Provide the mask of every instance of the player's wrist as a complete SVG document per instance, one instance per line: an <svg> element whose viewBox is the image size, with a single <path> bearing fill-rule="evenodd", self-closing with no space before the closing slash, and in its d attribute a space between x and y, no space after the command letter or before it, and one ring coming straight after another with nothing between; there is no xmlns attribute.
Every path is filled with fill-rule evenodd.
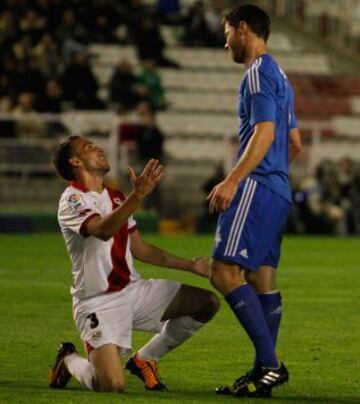
<svg viewBox="0 0 360 404"><path fill-rule="evenodd" d="M135 202L139 203L144 199L146 195L141 192L138 190L135 189L130 193L129 198L133 199Z"/></svg>
<svg viewBox="0 0 360 404"><path fill-rule="evenodd" d="M235 185L233 186L238 186L241 181L241 179L239 175L235 172L234 171L230 172L226 178L226 181L230 184Z"/></svg>

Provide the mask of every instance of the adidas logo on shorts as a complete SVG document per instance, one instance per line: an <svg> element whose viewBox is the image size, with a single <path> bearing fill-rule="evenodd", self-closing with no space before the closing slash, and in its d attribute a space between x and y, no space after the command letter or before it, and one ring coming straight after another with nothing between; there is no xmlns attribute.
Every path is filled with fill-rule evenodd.
<svg viewBox="0 0 360 404"><path fill-rule="evenodd" d="M239 252L239 256L240 255L245 258L248 259L248 254L247 249L243 249Z"/></svg>

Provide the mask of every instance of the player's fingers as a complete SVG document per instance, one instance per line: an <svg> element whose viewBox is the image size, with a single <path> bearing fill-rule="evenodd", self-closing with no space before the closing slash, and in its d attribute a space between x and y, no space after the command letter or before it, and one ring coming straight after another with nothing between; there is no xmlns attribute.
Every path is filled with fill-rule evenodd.
<svg viewBox="0 0 360 404"><path fill-rule="evenodd" d="M156 168L153 173L153 177L155 177L155 178L161 174L163 173L164 169L164 168L160 163Z"/></svg>
<svg viewBox="0 0 360 404"><path fill-rule="evenodd" d="M212 213L216 212L217 208L217 201L216 194L214 194L211 199L210 201L209 208L209 213L212 214Z"/></svg>
<svg viewBox="0 0 360 404"><path fill-rule="evenodd" d="M217 189L216 185L210 192L206 198L206 200L211 200L212 197L216 191L216 187Z"/></svg>
<svg viewBox="0 0 360 404"><path fill-rule="evenodd" d="M145 166L141 174L142 177L148 177L150 173L153 169L152 167L153 167L155 161L154 159L150 159Z"/></svg>
<svg viewBox="0 0 360 404"><path fill-rule="evenodd" d="M164 173L162 172L154 179L156 184L159 184L161 181L164 175Z"/></svg>
<svg viewBox="0 0 360 404"><path fill-rule="evenodd" d="M128 171L131 182L134 183L138 177L137 177L135 172L133 168L130 166L128 166Z"/></svg>

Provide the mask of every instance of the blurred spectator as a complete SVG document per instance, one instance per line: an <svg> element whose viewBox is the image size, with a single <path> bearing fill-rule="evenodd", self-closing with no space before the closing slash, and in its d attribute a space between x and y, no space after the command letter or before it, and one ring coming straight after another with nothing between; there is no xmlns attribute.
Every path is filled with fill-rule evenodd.
<svg viewBox="0 0 360 404"><path fill-rule="evenodd" d="M97 96L98 84L90 66L87 55L83 52L77 52L74 57L74 61L65 68L60 80L65 100L73 103L75 108L80 109L103 109L104 105Z"/></svg>
<svg viewBox="0 0 360 404"><path fill-rule="evenodd" d="M32 113L36 112L34 106L34 97L32 93L26 92L24 92L20 94L18 98L18 102L13 111L13 115L21 116L25 114Z"/></svg>
<svg viewBox="0 0 360 404"><path fill-rule="evenodd" d="M141 102L137 108L137 113L140 119L141 129L138 141L138 151L140 159L143 164L152 158L163 160L163 149L164 135L157 125L156 120L155 112L147 102ZM161 187L158 185L144 203L144 207L148 209L154 209L157 213L161 213Z"/></svg>
<svg viewBox="0 0 360 404"><path fill-rule="evenodd" d="M24 92L30 92L37 96L43 92L45 80L45 76L40 70L37 65L37 61L33 58L30 58L16 63L13 71L10 75L10 81L17 94Z"/></svg>
<svg viewBox="0 0 360 404"><path fill-rule="evenodd" d="M163 157L163 151L164 135L157 125L155 112L152 108L151 105L145 102L141 102L137 108L137 113L140 119L140 123L142 128L138 141L139 156L141 160L145 162L152 158L159 159L161 160Z"/></svg>
<svg viewBox="0 0 360 404"><path fill-rule="evenodd" d="M155 61L157 65L164 67L179 68L179 64L171 60L164 55L165 43L162 37L160 32L159 27L154 17L149 15L144 17L140 22L140 23L136 30L134 30L134 38L135 44L137 48L138 56L140 60L151 59Z"/></svg>
<svg viewBox="0 0 360 404"><path fill-rule="evenodd" d="M21 33L25 34L31 38L31 42L34 44L44 35L47 30L47 18L38 14L36 10L30 8L25 11L24 15L20 19L19 26Z"/></svg>
<svg viewBox="0 0 360 404"><path fill-rule="evenodd" d="M131 64L126 59L122 59L116 67L112 75L109 85L109 91L110 99L113 103L117 103L126 108L134 108L136 104L147 97L148 91L146 87L140 84L137 78L133 72Z"/></svg>
<svg viewBox="0 0 360 404"><path fill-rule="evenodd" d="M4 9L0 14L0 36L9 38L10 39L14 39L17 33L17 25L15 21L14 14L9 10Z"/></svg>
<svg viewBox="0 0 360 404"><path fill-rule="evenodd" d="M75 12L69 8L63 12L61 24L56 32L57 38L60 43L63 57L64 57L66 62L72 60L74 54L80 51L85 52L88 38L88 35L85 29L76 18Z"/></svg>
<svg viewBox="0 0 360 404"><path fill-rule="evenodd" d="M221 46L223 43L223 35L221 31L221 25L218 16L212 9L206 10L203 0L199 0L191 7L190 7L188 12L184 19L185 31L183 38L184 44L191 46L199 46L212 47Z"/></svg>
<svg viewBox="0 0 360 404"><path fill-rule="evenodd" d="M18 118L17 123L17 132L19 137L31 138L40 137L44 136L46 128L43 120L35 113L34 104L34 96L30 93L21 93L18 98L18 102L13 111L13 115Z"/></svg>
<svg viewBox="0 0 360 404"><path fill-rule="evenodd" d="M204 194L204 200L202 213L198 219L197 226L196 230L201 233L206 233L214 231L217 221L218 215L209 213L209 206L208 201L205 199L214 187L216 185L223 180L225 176L224 169L222 164L218 164L215 169L213 175L207 180L205 182L202 187L202 190Z"/></svg>
<svg viewBox="0 0 360 404"><path fill-rule="evenodd" d="M19 61L23 61L28 59L31 55L33 46L32 43L30 36L26 35L22 35L19 40L14 43L13 48L13 56L14 54L16 60Z"/></svg>
<svg viewBox="0 0 360 404"><path fill-rule="evenodd" d="M115 32L117 27L119 23L119 13L118 13L114 3L112 3L107 0L93 0L91 7L86 7L86 18L88 31L90 35L89 41L96 43L116 43L116 36Z"/></svg>
<svg viewBox="0 0 360 404"><path fill-rule="evenodd" d="M62 109L62 92L58 82L54 79L51 79L46 82L45 93L41 95L39 101L37 105L37 109L41 112L59 113Z"/></svg>
<svg viewBox="0 0 360 404"><path fill-rule="evenodd" d="M9 79L5 72L0 72L0 112L10 112L13 108L14 92L9 80Z"/></svg>
<svg viewBox="0 0 360 404"><path fill-rule="evenodd" d="M147 90L148 100L151 105L151 107L157 110L164 109L166 105L165 96L165 92L163 87L161 78L157 71L156 66L153 60L149 59L143 61L141 70L138 75L138 82L144 86Z"/></svg>
<svg viewBox="0 0 360 404"><path fill-rule="evenodd" d="M43 36L35 47L32 52L33 55L36 59L39 67L43 74L47 76L55 76L58 72L60 64L60 59L59 55L58 48L51 34L48 33Z"/></svg>
<svg viewBox="0 0 360 404"><path fill-rule="evenodd" d="M157 0L156 9L162 23L171 25L180 23L181 15L181 13L180 0Z"/></svg>
<svg viewBox="0 0 360 404"><path fill-rule="evenodd" d="M345 220L345 211L340 205L340 189L337 181L335 164L329 160L325 160L318 166L314 177L305 178L301 183L299 188L294 195L294 201L297 206L296 209L298 210L300 219L304 225L304 232L312 234L325 233L329 233L341 235L346 233Z"/></svg>

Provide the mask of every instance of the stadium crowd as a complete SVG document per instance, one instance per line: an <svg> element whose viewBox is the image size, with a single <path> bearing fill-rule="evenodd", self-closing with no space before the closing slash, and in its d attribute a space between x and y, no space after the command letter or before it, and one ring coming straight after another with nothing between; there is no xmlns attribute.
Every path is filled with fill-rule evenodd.
<svg viewBox="0 0 360 404"><path fill-rule="evenodd" d="M177 25L180 29L179 41L186 46L201 46L212 47L223 46L223 36L219 22L219 9L232 1L213 1L213 8L205 7L205 1L196 1L187 9L183 7L180 0L158 0L153 7L138 0L91 0L91 8L86 0L74 0L71 5L63 0L4 0L0 5L0 113L13 114L15 119L34 112L45 113L58 113L68 109L91 110L116 108L121 117L120 134L123 140L135 139L137 157L143 161L156 154L156 158L164 158L163 145L165 136L156 123L156 111L167 108L166 93L157 67L181 68L178 63L166 57L166 44L161 33L160 24ZM293 178L294 194L294 208L289 230L298 233L360 234L360 168L357 162L345 158L337 162L329 160L323 162L317 167L315 175L299 180ZM133 66L123 57L112 73L107 88L107 98L98 97L99 84L92 67L93 57L87 48L90 43L111 44L132 44L137 51L140 66ZM33 137L56 133L56 127L47 128L43 121L35 119L19 122L21 132ZM161 197L155 193L153 207L161 211ZM204 212L203 224L211 218ZM130 113L135 119L129 118Z"/></svg>
<svg viewBox="0 0 360 404"><path fill-rule="evenodd" d="M360 234L360 163L349 158L345 157L337 161L328 159L324 160L316 167L315 175L306 177L298 180L293 178L293 198L294 202L292 214L289 225L289 230L296 233L302 233L319 234L323 233L341 235L356 234Z"/></svg>
<svg viewBox="0 0 360 404"><path fill-rule="evenodd" d="M147 100L156 110L166 107L160 77L156 70L156 66L175 68L181 67L177 63L166 56L166 44L161 34L160 23L179 24L182 32L180 40L190 46L222 46L222 34L216 7L220 8L223 2L215 2L214 9L205 8L203 1L198 1L186 11L182 8L179 0L164 1L160 0L153 6L146 5L140 0L128 0L119 2L115 0L91 0L91 8L86 0L75 0L72 4L59 0L8 0L0 3L0 55L2 62L0 69L0 111L23 113L32 111L57 113L65 109L104 109L109 102L118 103L130 103ZM98 94L99 85L92 68L91 56L87 47L90 43L111 44L133 44L136 48L141 67L139 73L134 73L132 68L126 60L121 60L118 69L114 72L109 88L109 95L107 99L99 99Z"/></svg>

